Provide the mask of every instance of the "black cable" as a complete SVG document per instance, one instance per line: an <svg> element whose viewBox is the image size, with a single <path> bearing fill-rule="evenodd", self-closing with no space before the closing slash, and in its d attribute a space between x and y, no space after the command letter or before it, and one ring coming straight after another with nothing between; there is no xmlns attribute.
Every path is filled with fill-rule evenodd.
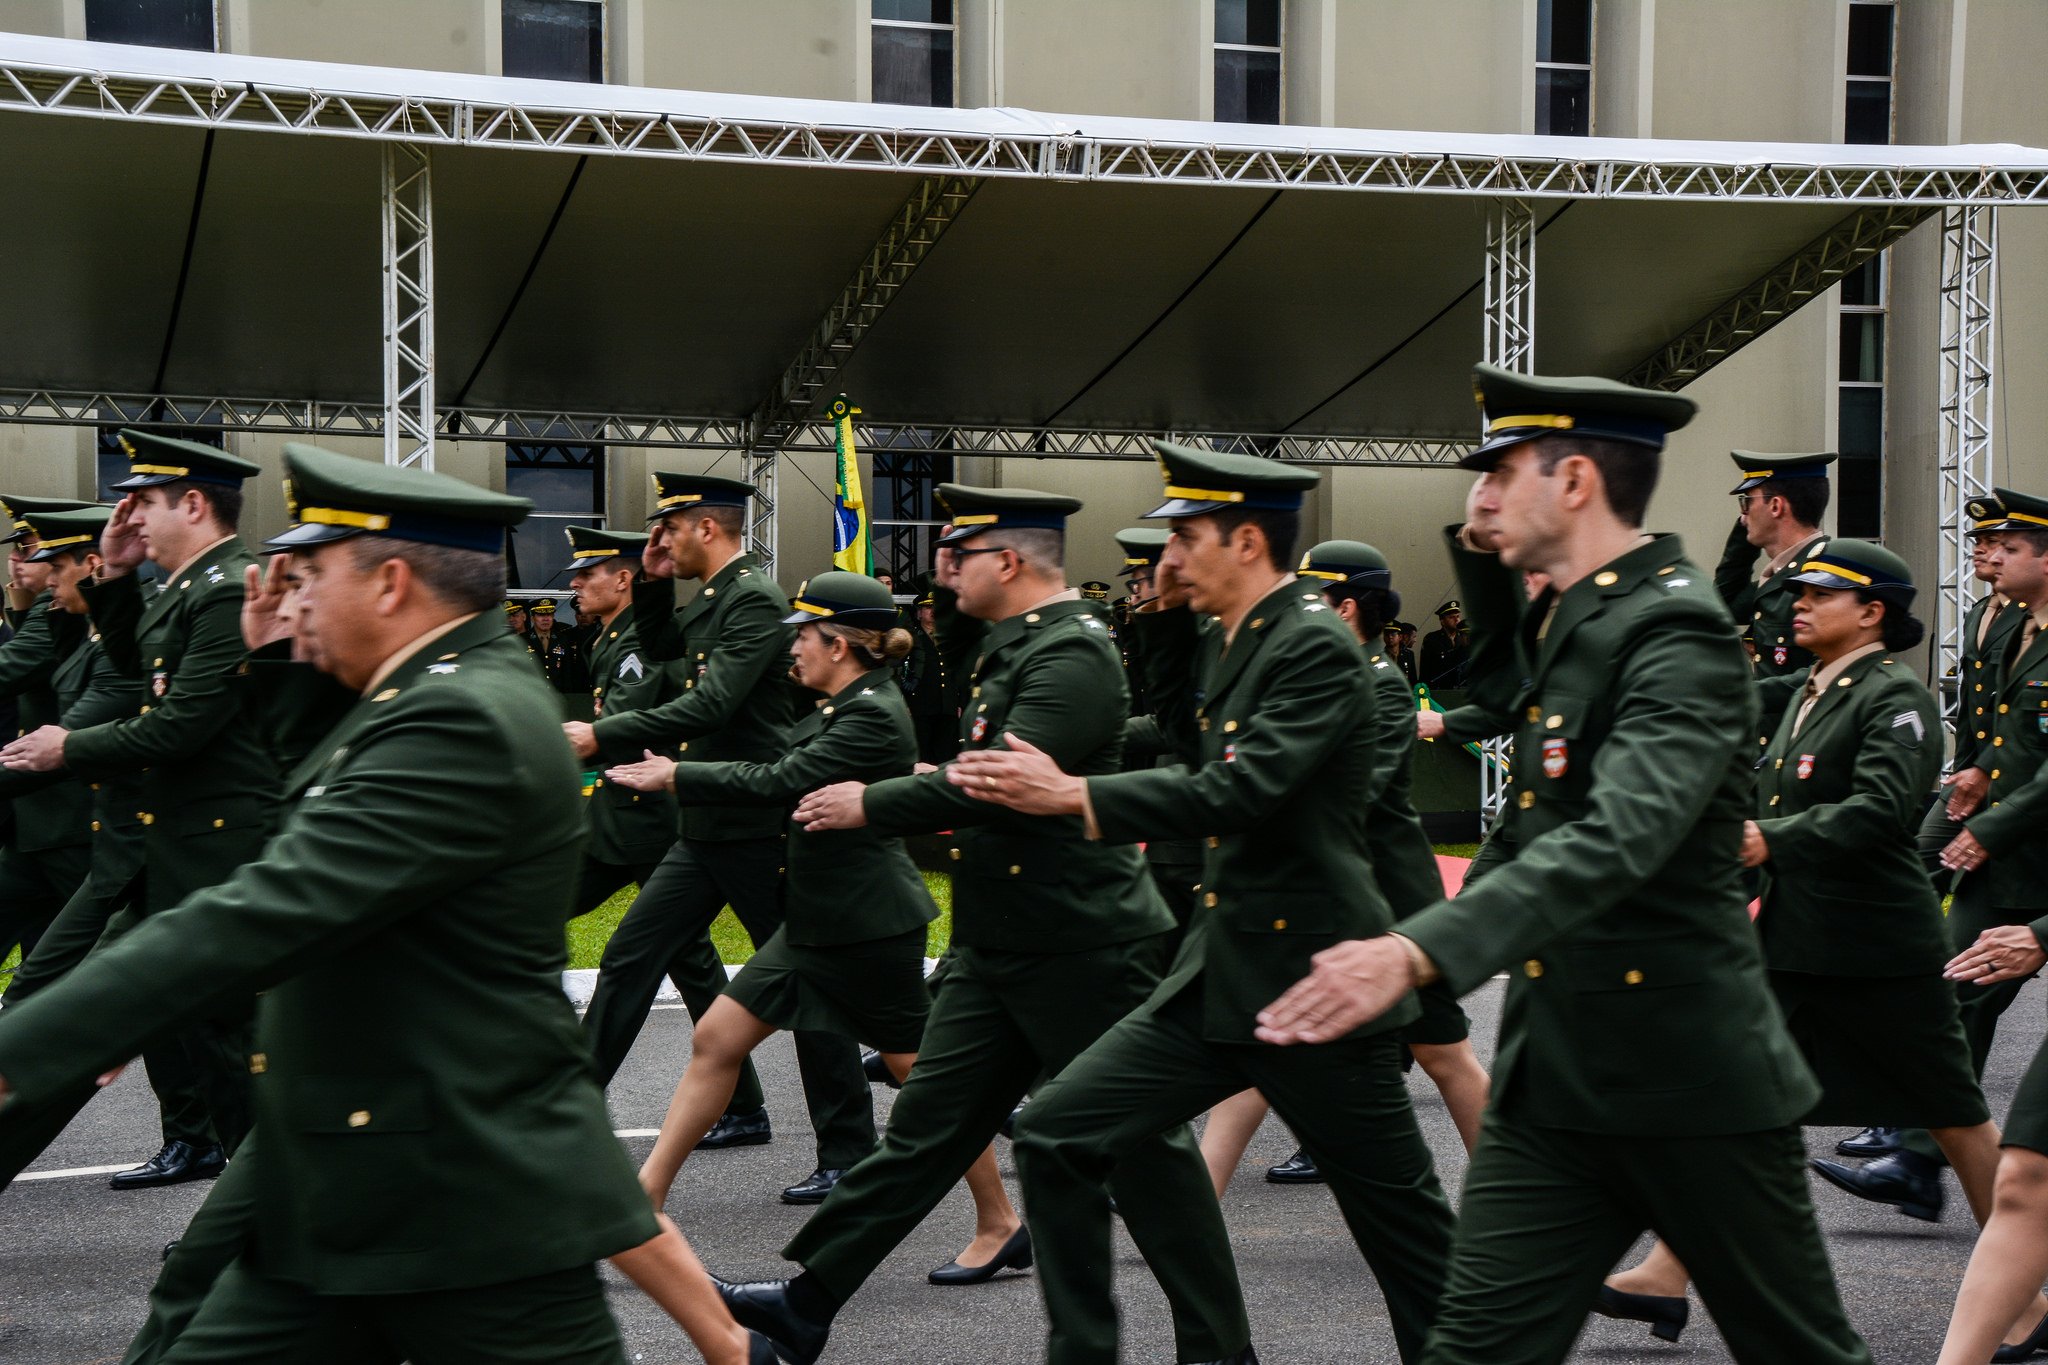
<svg viewBox="0 0 2048 1365"><path fill-rule="evenodd" d="M513 315L532 281L575 191L589 159L586 154L579 156L551 217L522 277L481 354L449 406L459 410L505 332Z"/></svg>
<svg viewBox="0 0 2048 1365"><path fill-rule="evenodd" d="M149 392L161 395L194 258L197 233L210 173L210 163L214 145L215 132L211 128L205 134L181 263L155 375Z"/></svg>

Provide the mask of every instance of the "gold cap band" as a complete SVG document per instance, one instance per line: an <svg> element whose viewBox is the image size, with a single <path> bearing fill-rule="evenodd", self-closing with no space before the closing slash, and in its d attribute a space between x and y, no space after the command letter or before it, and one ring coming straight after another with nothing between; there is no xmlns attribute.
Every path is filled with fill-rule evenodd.
<svg viewBox="0 0 2048 1365"><path fill-rule="evenodd" d="M979 525L988 525L996 523L999 519L999 514L978 514L980 515L960 516L953 518L951 525L956 528Z"/></svg>
<svg viewBox="0 0 2048 1365"><path fill-rule="evenodd" d="M188 467L152 465L131 463L130 468L131 474L166 475L177 477L187 477L191 473Z"/></svg>
<svg viewBox="0 0 2048 1365"><path fill-rule="evenodd" d="M2007 510L2003 519L2008 520L2023 521L2038 525L2048 526L2048 518L2046 518L2012 510Z"/></svg>
<svg viewBox="0 0 2048 1365"><path fill-rule="evenodd" d="M90 535L78 535L57 539L47 539L39 541L39 548L45 550L90 542L97 543L97 537Z"/></svg>
<svg viewBox="0 0 2048 1365"><path fill-rule="evenodd" d="M370 531L380 531L389 529L392 519L387 515L340 509L313 507L302 507L296 513L297 519L302 523L345 526Z"/></svg>
<svg viewBox="0 0 2048 1365"><path fill-rule="evenodd" d="M1338 582L1346 581L1347 575L1334 572L1309 569L1305 567L1297 570L1297 576L1312 577Z"/></svg>
<svg viewBox="0 0 2048 1365"><path fill-rule="evenodd" d="M1802 565L1802 572L1817 570L1832 574L1869 587L1874 581L1871 577L1837 564L1822 560L1811 560Z"/></svg>
<svg viewBox="0 0 2048 1365"><path fill-rule="evenodd" d="M656 507L667 508L702 501L704 495L700 493L691 494L677 494L665 496L658 499Z"/></svg>
<svg viewBox="0 0 2048 1365"><path fill-rule="evenodd" d="M815 605L799 598L793 600L791 605L798 610L814 615L829 616L833 614L832 609Z"/></svg>
<svg viewBox="0 0 2048 1365"><path fill-rule="evenodd" d="M1246 495L1243 491L1233 490L1208 490L1184 487L1169 484L1163 489L1164 497L1196 501L1216 501L1236 503L1245 501Z"/></svg>
<svg viewBox="0 0 2048 1365"><path fill-rule="evenodd" d="M1512 415L1490 419L1487 425L1488 432L1527 427L1537 427L1564 430L1572 429L1576 424L1574 418L1568 415L1552 414Z"/></svg>
<svg viewBox="0 0 2048 1365"><path fill-rule="evenodd" d="M572 559L596 559L616 557L625 552L611 548L599 548L597 549L576 549L572 551Z"/></svg>

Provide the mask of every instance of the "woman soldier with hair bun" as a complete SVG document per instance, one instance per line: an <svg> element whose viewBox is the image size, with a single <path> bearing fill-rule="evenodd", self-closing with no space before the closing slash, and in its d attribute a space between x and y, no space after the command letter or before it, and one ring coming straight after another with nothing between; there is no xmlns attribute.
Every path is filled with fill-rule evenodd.
<svg viewBox="0 0 2048 1365"><path fill-rule="evenodd" d="M923 976L926 926L938 913L901 840L863 829L811 832L791 821L784 884L785 920L697 1024L689 1062L640 1177L659 1210L689 1154L729 1103L742 1061L776 1029L832 1031L876 1048L900 1081L915 1060L931 1000ZM608 779L641 791L672 790L682 805L724 803L792 806L805 794L844 780L869 783L910 773L917 758L913 724L892 672L913 644L886 586L863 575L836 571L817 576L798 591L788 623L799 627L791 647L794 680L823 697L814 713L799 723L790 752L774 763L722 762L681 763L649 753L643 761L608 769ZM965 1176L977 1207L977 1244L992 1253L975 1264L952 1263L933 1272L934 1283L975 1282L985 1267L1028 1268L1029 1252L999 1256L1021 1229L988 1149Z"/></svg>

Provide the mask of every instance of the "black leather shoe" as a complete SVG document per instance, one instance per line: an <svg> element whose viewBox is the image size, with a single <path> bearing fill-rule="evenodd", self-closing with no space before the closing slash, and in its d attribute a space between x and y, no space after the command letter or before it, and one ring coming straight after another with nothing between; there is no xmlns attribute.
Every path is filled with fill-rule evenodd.
<svg viewBox="0 0 2048 1365"><path fill-rule="evenodd" d="M711 1276L712 1283L737 1323L770 1340L781 1359L800 1365L812 1365L817 1360L829 1335L830 1321L818 1321L800 1314L788 1300L788 1280L737 1283L727 1282Z"/></svg>
<svg viewBox="0 0 2048 1365"><path fill-rule="evenodd" d="M1898 1149L1900 1130L1895 1127L1871 1126L1837 1143L1836 1150L1841 1155L1859 1158L1876 1158Z"/></svg>
<svg viewBox="0 0 2048 1365"><path fill-rule="evenodd" d="M844 1168L819 1168L798 1184L785 1188L781 1194L781 1202L794 1205L812 1205L822 1203L844 1174Z"/></svg>
<svg viewBox="0 0 2048 1365"><path fill-rule="evenodd" d="M1945 1197L1938 1163L1917 1153L1902 1149L1857 1167L1823 1159L1811 1159L1810 1166L1830 1183L1860 1198L1896 1207L1907 1216L1934 1223L1940 1219Z"/></svg>
<svg viewBox="0 0 2048 1365"><path fill-rule="evenodd" d="M2048 1313L2042 1319L2028 1336L2020 1342L1998 1347L1990 1359L1993 1365L2009 1365L2013 1362L2025 1361L2048 1349Z"/></svg>
<svg viewBox="0 0 2048 1365"><path fill-rule="evenodd" d="M862 1067L867 1080L873 1084L882 1084L892 1089L900 1089L901 1084L890 1069L880 1053L874 1050L864 1050L862 1054Z"/></svg>
<svg viewBox="0 0 2048 1365"><path fill-rule="evenodd" d="M160 1257L160 1261L167 1262L178 1246L181 1239L174 1239L164 1245Z"/></svg>
<svg viewBox="0 0 2048 1365"><path fill-rule="evenodd" d="M999 1125L999 1131L1003 1137L1014 1140L1016 1124L1024 1109L1026 1101L1015 1106Z"/></svg>
<svg viewBox="0 0 2048 1365"><path fill-rule="evenodd" d="M768 1111L763 1107L750 1112L741 1114L725 1113L697 1144L697 1150L711 1150L768 1144L773 1139Z"/></svg>
<svg viewBox="0 0 2048 1365"><path fill-rule="evenodd" d="M1662 1296L1627 1293L1603 1284L1597 1292L1593 1312L1611 1319L1650 1323L1654 1337L1675 1344L1689 1321L1689 1299L1685 1296Z"/></svg>
<svg viewBox="0 0 2048 1365"><path fill-rule="evenodd" d="M928 1273L928 1282L935 1285L956 1286L986 1283L1005 1270L1026 1271L1033 1265L1033 1251L1028 1228L1020 1226L991 1260L976 1266L966 1266L955 1260Z"/></svg>
<svg viewBox="0 0 2048 1365"><path fill-rule="evenodd" d="M1285 1161L1267 1169L1265 1179L1271 1183L1325 1183L1312 1157L1303 1148L1298 1150Z"/></svg>
<svg viewBox="0 0 2048 1365"><path fill-rule="evenodd" d="M749 1346L748 1365L780 1365L779 1357L771 1341L757 1332L749 1330Z"/></svg>
<svg viewBox="0 0 2048 1365"><path fill-rule="evenodd" d="M180 1140L165 1142L160 1152L140 1166L116 1174L109 1181L110 1189L125 1190L156 1187L212 1178L220 1174L226 1163L225 1153L219 1145L195 1147Z"/></svg>

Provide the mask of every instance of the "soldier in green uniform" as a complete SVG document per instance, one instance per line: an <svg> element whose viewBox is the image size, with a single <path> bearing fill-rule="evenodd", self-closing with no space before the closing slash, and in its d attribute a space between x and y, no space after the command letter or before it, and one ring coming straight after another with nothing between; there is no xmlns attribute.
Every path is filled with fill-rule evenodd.
<svg viewBox="0 0 2048 1365"><path fill-rule="evenodd" d="M1047 1360L1064 1365L1118 1360L1117 1319L1109 1280L1111 1216L1103 1181L1144 1142L1250 1086L1261 1091L1314 1155L1386 1300L1402 1359L1418 1360L1442 1284L1453 1223L1402 1078L1400 1030L1420 1013L1408 1000L1353 1037L1313 1050L1289 1051L1253 1041L1254 1013L1326 947L1393 922L1375 879L1369 837L1381 727L1379 696L1358 641L1317 592L1303 592L1292 558L1303 493L1319 476L1299 466L1157 442L1167 499L1147 516L1171 519L1172 537L1157 568L1158 599L1134 617L1156 713L1185 758L1174 768L1109 775L1070 774L1022 736L1005 731L1006 746L963 755L949 779L976 798L1042 817L1080 818L1099 840L1206 836L1207 850L1198 915L1168 975L1151 997L1039 1090L1018 1124L1016 1151L1050 1322ZM1219 1236L1213 1220L1189 1218L1187 1241ZM1227 1260L1222 1240L1204 1249ZM1231 1359L1256 1359L1248 1344Z"/></svg>
<svg viewBox="0 0 2048 1365"><path fill-rule="evenodd" d="M1177 766L1182 756L1150 711L1145 690L1143 647L1140 634L1128 624L1117 635L1131 697L1132 718L1125 727L1124 766L1126 771ZM1194 917L1205 856L1199 839L1154 838L1145 842L1145 859L1157 889L1176 923L1175 945ZM1158 528L1140 528L1121 529L1115 536L1124 554L1125 580L1135 602L1141 605L1156 597L1155 572L1169 534Z"/></svg>
<svg viewBox="0 0 2048 1365"><path fill-rule="evenodd" d="M1820 1095L1772 1003L1734 852L1750 809L1756 698L1728 613L1674 538L1641 531L1666 435L1696 411L1688 398L1597 379L1546 379L1477 367L1488 438L1465 463L1483 473L1454 558L1482 653L1489 632L1515 631L1516 753L1505 860L1478 883L1406 919L1395 933L1323 952L1312 973L1262 1013L1259 1037L1277 1043L1324 1043L1402 1004L1415 987L1440 979L1462 995L1506 967L1510 980L1486 1121L1465 1181L1457 1244L1426 1360L1432 1365L1563 1361L1604 1274L1647 1226L1685 1260L1737 1361L1868 1362L1839 1302L1808 1194L1798 1121ZM1523 611L1516 568L1547 572L1552 585Z"/></svg>
<svg viewBox="0 0 2048 1365"><path fill-rule="evenodd" d="M658 1229L616 1140L560 983L563 914L576 871L576 844L526 834L576 820L575 768L554 727L555 707L491 609L502 587L502 537L530 504L444 478L287 445L300 521L274 544L295 554L289 603L277 572L251 614L266 643L288 634L361 699L289 781L290 815L265 856L150 918L0 1021L0 1126L18 1110L124 1061L163 1019L199 1019L218 1001L263 991L255 1052L245 1055L262 1127L208 1201L230 1211L237 1252L178 1330L171 1356L182 1362L348 1360L618 1362L622 1349L591 1262L610 1255L681 1278L692 1263L672 1229ZM699 1273L686 1319L707 1358L761 1365L773 1356L731 1326ZM253 669L291 673L293 664L260 656Z"/></svg>
<svg viewBox="0 0 2048 1365"><path fill-rule="evenodd" d="M872 828L878 835L954 830L954 937L915 1068L895 1101L880 1152L853 1170L782 1254L804 1269L795 1279L720 1286L737 1319L796 1349L800 1363L816 1359L836 1313L984 1151L1004 1118L1042 1073L1055 1074L1150 993L1160 974L1171 923L1133 846L1090 841L1079 818L1021 816L973 799L949 783L943 770L870 784L838 783L805 797L793 818L811 830ZM1041 492L944 484L937 490L952 520L939 549L938 582L955 593L961 614L984 625L963 723L963 752L982 751L1007 733L1039 745L1077 771L1103 775L1119 769L1124 717L1120 661L1098 609L1065 584L1064 526L1079 500ZM1184 1128L1141 1145L1110 1182L1127 1227L1168 1294L1182 1362L1238 1358L1249 1336L1220 1217L1191 1137ZM972 1247L964 1266L993 1266L1024 1248Z"/></svg>
<svg viewBox="0 0 2048 1365"><path fill-rule="evenodd" d="M556 620L558 605L553 598L541 598L530 609L533 623L528 640L550 685L565 698L565 713L576 719L583 719L583 702L591 685L589 671L581 641L575 632L559 627Z"/></svg>
<svg viewBox="0 0 2048 1365"><path fill-rule="evenodd" d="M587 656L593 718L630 713L671 702L686 690L683 664L654 659L641 644L634 604L634 585L640 575L648 534L574 526L568 528L575 607L579 619L594 623L595 631ZM637 745L607 744L589 761L585 780L588 839L572 914L588 914L624 888L644 886L676 841L677 806L666 790L644 792L610 783L600 769L641 759L647 750ZM679 945L666 970L694 1019L701 1019L726 986L726 971L709 939L701 936ZM769 1141L759 1080L750 1061L741 1067L727 1124L710 1147L758 1145Z"/></svg>
<svg viewBox="0 0 2048 1365"><path fill-rule="evenodd" d="M641 648L650 660L676 665L684 690L663 702L564 727L580 759L594 763L602 750L633 756L675 747L685 762L770 762L786 754L800 695L788 678L789 601L743 545L746 506L754 486L722 478L662 472L652 475L657 500L633 609ZM756 945L766 943L783 921L778 891L786 854L781 811L714 802L681 805L679 838L652 873L605 948L595 992L584 1021L602 1080L610 1082L643 1024L662 976L690 972L713 921L728 904ZM815 1172L782 1192L785 1203L817 1203L844 1170L875 1149L873 1103L855 1043L839 1035L801 1030L794 1040L817 1146ZM765 1107L732 1116L715 1135L717 1146L765 1140L770 1127ZM704 585L695 599L675 609L675 578L698 578Z"/></svg>
<svg viewBox="0 0 2048 1365"><path fill-rule="evenodd" d="M1828 467L1837 459L1833 452L1777 454L1733 450L1731 458L1742 475L1731 494L1738 499L1738 516L1715 572L1714 586L1734 619L1754 644L1754 675L1759 683L1761 723L1769 725L1811 667L1811 656L1793 640L1789 622L1800 591L1790 576L1827 538L1818 530L1829 500ZM1758 554L1766 556L1762 570L1754 568ZM1768 744L1769 734L1761 734L1758 745Z"/></svg>
<svg viewBox="0 0 2048 1365"><path fill-rule="evenodd" d="M958 710L953 704L945 654L937 639L935 588L925 585L916 596L906 624L912 638L912 648L901 667L902 685L916 732L919 761L936 764L949 760L958 749Z"/></svg>

